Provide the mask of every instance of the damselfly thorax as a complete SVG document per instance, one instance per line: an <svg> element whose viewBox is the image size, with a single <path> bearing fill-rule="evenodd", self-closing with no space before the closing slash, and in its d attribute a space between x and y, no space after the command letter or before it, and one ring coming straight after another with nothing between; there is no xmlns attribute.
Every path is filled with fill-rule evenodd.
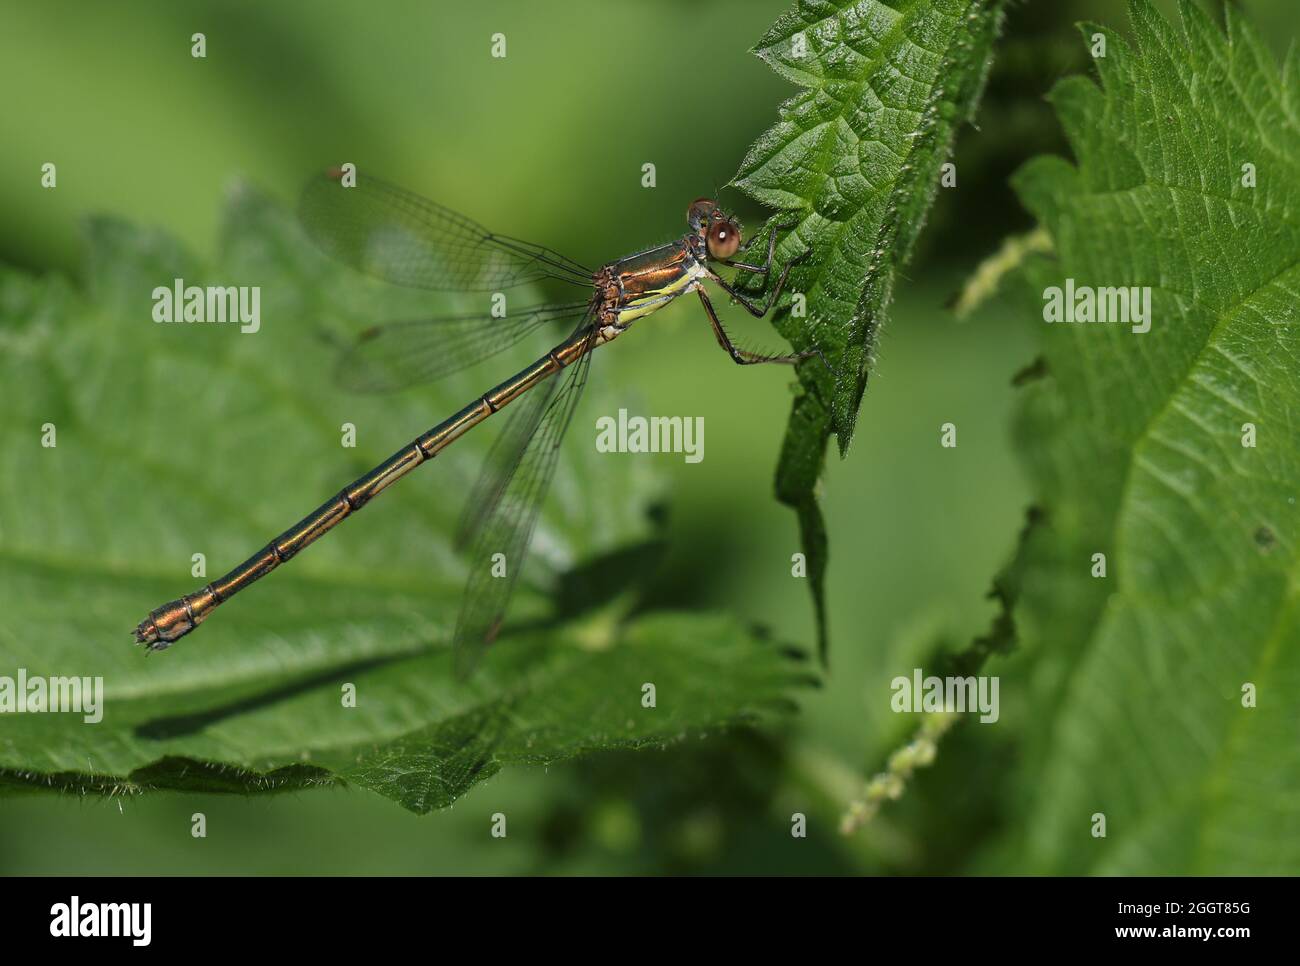
<svg viewBox="0 0 1300 966"><path fill-rule="evenodd" d="M710 275L706 259L697 249L698 236L686 236L678 241L623 258L604 267L596 275L596 289L605 291L608 304L602 311L601 324L619 330L624 329L633 322L658 310L680 296L696 289Z"/></svg>
<svg viewBox="0 0 1300 966"><path fill-rule="evenodd" d="M692 291L698 295L718 342L738 364L799 362L817 351L771 356L739 349L724 331L703 285L713 283L759 318L777 302L792 263L786 265L761 306L732 288L711 266L718 264L769 277L778 228L769 233L765 263L759 265L733 260L741 245L741 226L711 199L697 199L686 211L690 231L679 240L608 263L594 272L550 249L488 231L463 215L376 178L358 174L354 182L334 170L308 183L299 211L305 231L325 252L360 270L392 283L438 290L495 291L547 278L587 289L586 301L537 306L498 320L484 313L384 324L367 329L339 361L339 379L346 387L363 391L392 390L432 380L490 357L546 324L563 321L574 325L570 335L547 353L414 440L295 524L243 563L201 589L156 608L135 628L134 639L152 651L163 650L198 626L216 607L275 569L356 512L379 493L496 412L517 401L468 498L456 542L469 548L471 574L452 639L457 671L469 673L483 647L497 636L536 523L539 509L557 461L559 445L585 385L593 349L618 337L636 322ZM490 576L490 559L503 552L513 563L504 579Z"/></svg>

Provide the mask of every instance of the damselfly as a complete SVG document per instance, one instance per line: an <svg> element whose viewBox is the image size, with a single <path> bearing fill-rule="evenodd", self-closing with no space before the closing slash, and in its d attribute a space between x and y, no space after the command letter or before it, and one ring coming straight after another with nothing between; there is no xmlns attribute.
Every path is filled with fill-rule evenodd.
<svg viewBox="0 0 1300 966"><path fill-rule="evenodd" d="M727 335L702 284L710 280L756 317L763 317L777 301L793 262L786 265L761 306L728 284L711 266L716 263L769 278L778 231L771 232L763 265L735 260L742 242L740 225L712 199L699 198L687 208L688 233L673 242L608 263L594 272L548 248L490 232L460 214L374 177L332 171L313 179L304 191L299 215L307 234L326 252L354 268L392 283L437 290L492 292L548 278L587 289L586 301L533 307L498 320L482 313L377 326L367 330L339 362L342 381L356 389L396 389L439 377L494 355L548 322L574 321L571 334L543 356L399 450L393 456L351 484L234 569L199 590L156 608L134 629L135 640L152 651L163 650L194 629L220 605L303 550L414 468L429 460L477 424L517 400L468 500L457 541L471 547L471 573L452 640L457 672L466 675L499 630L557 460L560 443L584 387L594 349L617 338L635 322L691 291L698 295L719 344L737 364L796 362L814 353L763 355L737 347ZM506 576L493 576L487 563L496 554L505 554Z"/></svg>

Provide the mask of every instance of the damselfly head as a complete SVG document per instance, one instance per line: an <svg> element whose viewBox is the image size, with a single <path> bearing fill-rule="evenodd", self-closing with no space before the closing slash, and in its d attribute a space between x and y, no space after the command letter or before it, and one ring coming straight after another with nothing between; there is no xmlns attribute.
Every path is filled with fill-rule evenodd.
<svg viewBox="0 0 1300 966"><path fill-rule="evenodd" d="M733 218L726 214L713 199L699 198L692 202L688 209L688 222L693 230L703 236L710 257L720 259L728 259L735 255L741 243L741 231L739 223Z"/></svg>

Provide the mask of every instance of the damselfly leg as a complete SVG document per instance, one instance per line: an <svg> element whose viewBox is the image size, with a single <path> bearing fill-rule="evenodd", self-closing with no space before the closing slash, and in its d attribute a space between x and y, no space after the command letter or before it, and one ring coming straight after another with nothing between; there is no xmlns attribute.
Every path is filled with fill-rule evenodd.
<svg viewBox="0 0 1300 966"><path fill-rule="evenodd" d="M814 356L825 359L818 349L786 354L765 354L739 347L732 341L718 317L715 308L702 286L696 290L719 345L729 354L733 361L740 365L748 365L768 363L793 364ZM711 273L712 280L755 318L763 318L777 302L784 288L791 269L808 257L805 252L785 264L775 284L767 296L766 304L760 307L715 273ZM775 224L769 234L765 262L760 266L729 259L720 259L721 263L743 271L770 276L778 232L794 227L795 221Z"/></svg>

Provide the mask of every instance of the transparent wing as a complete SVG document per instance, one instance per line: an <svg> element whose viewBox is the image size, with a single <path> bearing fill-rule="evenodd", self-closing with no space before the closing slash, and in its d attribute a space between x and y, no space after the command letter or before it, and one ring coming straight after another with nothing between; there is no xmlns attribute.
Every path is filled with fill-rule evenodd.
<svg viewBox="0 0 1300 966"><path fill-rule="evenodd" d="M438 290L494 291L549 277L584 286L592 285L592 271L551 249L494 233L459 213L363 172L357 173L355 186L345 187L337 169L312 178L303 190L298 216L307 234L328 254L365 273L399 285Z"/></svg>
<svg viewBox="0 0 1300 966"><path fill-rule="evenodd" d="M468 516L461 532L471 540L471 573L453 637L453 656L456 674L463 678L473 672L487 647L497 636L511 595L520 575L542 503L557 464L560 445L586 383L597 332L592 325L588 351L570 365L562 380L555 376L527 394L546 393L538 400L526 400L534 407L519 414L495 447L488 468L474 489L488 498L485 511ZM504 554L505 575L493 575L493 562L495 554Z"/></svg>
<svg viewBox="0 0 1300 966"><path fill-rule="evenodd" d="M479 313L391 323L375 326L362 332L355 343L344 351L337 362L336 379L346 389L361 392L385 392L433 381L499 353L550 322L584 316L589 306L586 302L563 305L551 305L528 308L498 319Z"/></svg>
<svg viewBox="0 0 1300 966"><path fill-rule="evenodd" d="M504 428L494 441L464 505L453 540L453 547L462 553L481 532L484 523L499 503L505 488L512 478L528 445L561 384L561 379L551 378L507 409Z"/></svg>

